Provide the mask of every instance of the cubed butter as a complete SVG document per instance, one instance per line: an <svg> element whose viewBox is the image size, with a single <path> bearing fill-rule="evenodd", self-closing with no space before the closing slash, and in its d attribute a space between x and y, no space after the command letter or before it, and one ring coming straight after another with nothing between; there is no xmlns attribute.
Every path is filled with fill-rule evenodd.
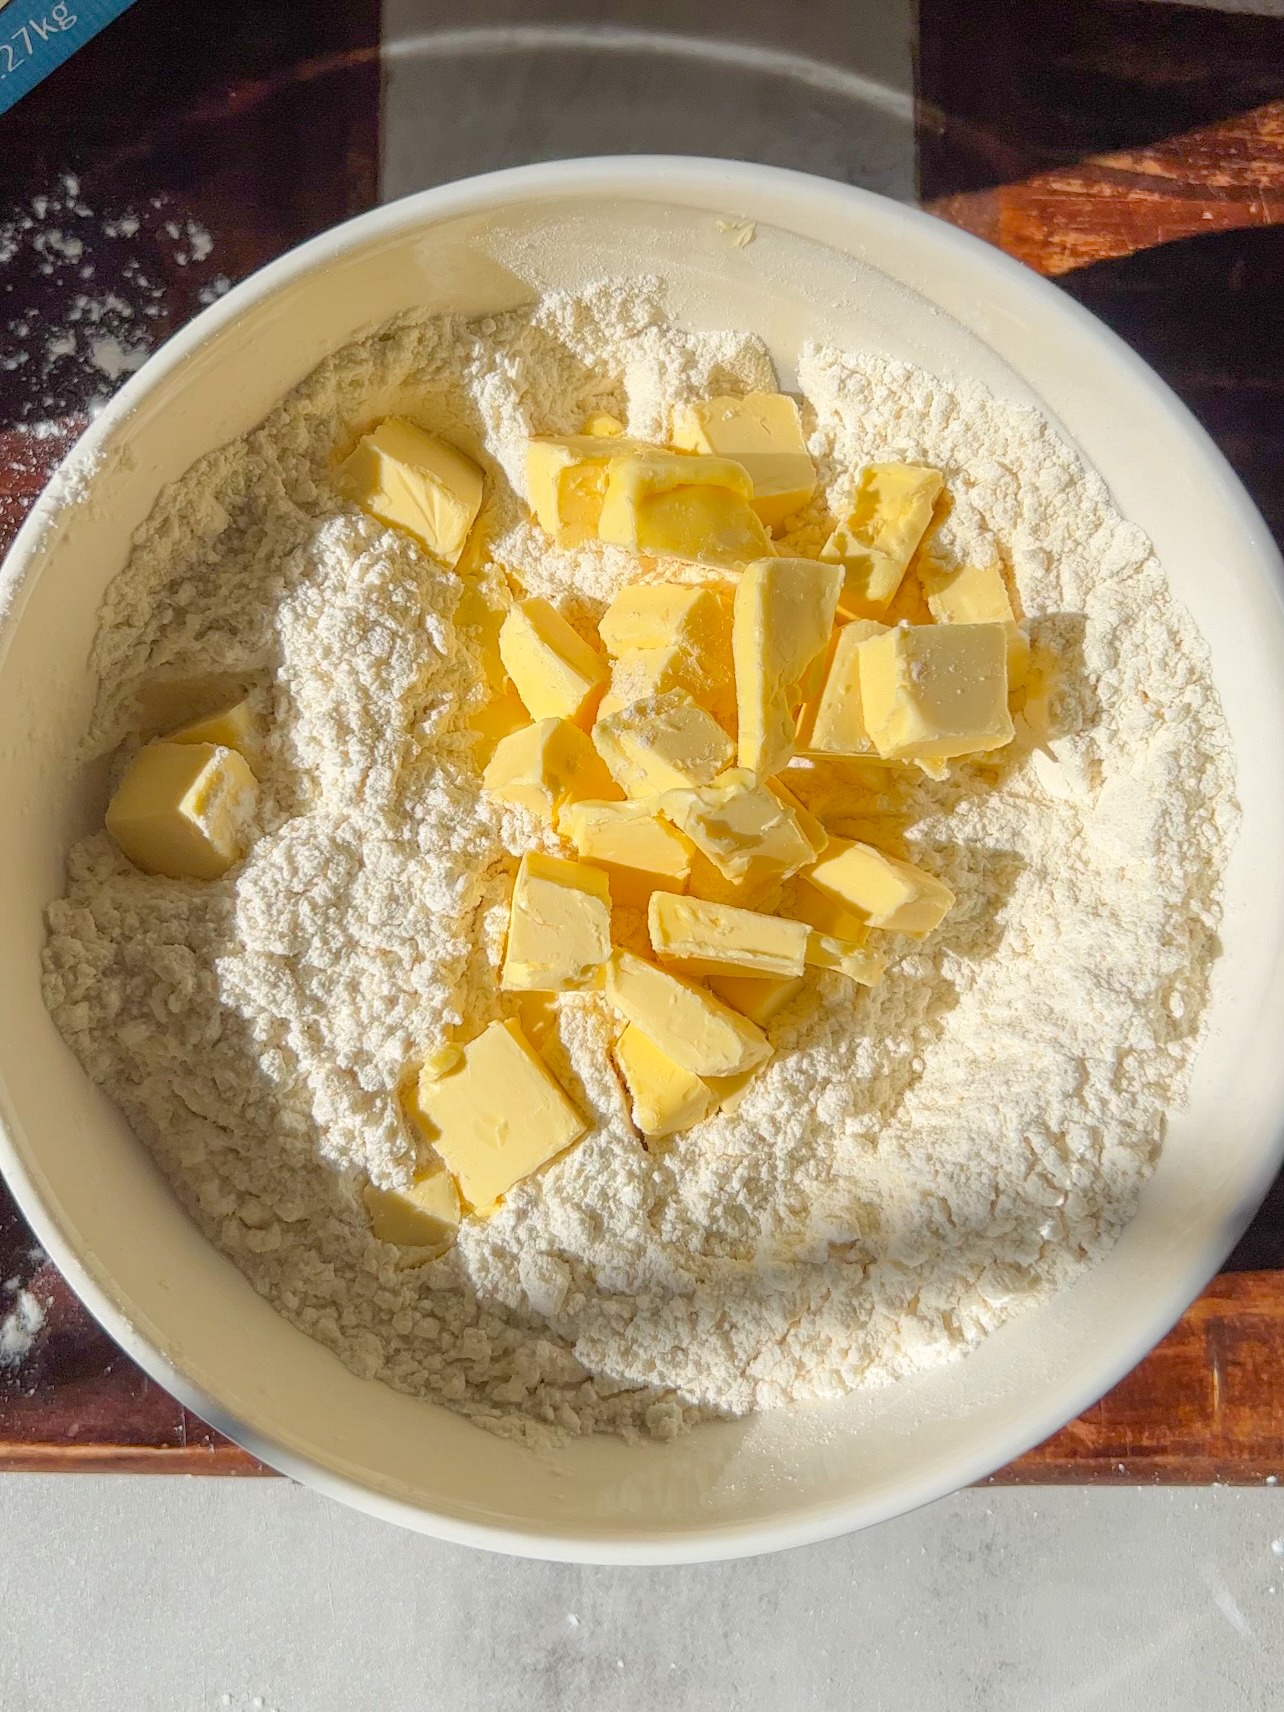
<svg viewBox="0 0 1284 1712"><path fill-rule="evenodd" d="M106 811L106 828L128 859L143 872L176 878L217 879L244 856L257 803L257 780L243 756L235 749L215 744L157 741L143 748L128 767Z"/></svg>
<svg viewBox="0 0 1284 1712"><path fill-rule="evenodd" d="M630 450L642 454L654 450L639 442L623 439L617 429L590 433L587 423L583 433L574 437L539 436L528 441L526 455L527 496L539 524L562 547L573 547L596 537L606 486L608 460Z"/></svg>
<svg viewBox="0 0 1284 1712"><path fill-rule="evenodd" d="M707 783L725 768L734 754L731 739L713 717L684 691L676 690L626 706L598 720L592 729L592 740L614 779L629 798L644 799L672 789L691 788Z"/></svg>
<svg viewBox="0 0 1284 1712"><path fill-rule="evenodd" d="M671 1058L637 1026L629 1022L614 1047L614 1058L630 1100L633 1123L644 1136L657 1138L679 1133L701 1121L714 1108L714 1095L707 1083Z"/></svg>
<svg viewBox="0 0 1284 1712"><path fill-rule="evenodd" d="M391 416L361 438L353 452L337 467L336 482L344 494L380 521L411 534L428 552L452 569L456 565L483 501L483 475L479 466L452 445L401 417Z"/></svg>
<svg viewBox="0 0 1284 1712"><path fill-rule="evenodd" d="M938 925L955 901L953 892L938 878L911 864L888 856L867 844L834 838L824 856L803 874L807 883L870 927L922 936L930 932Z"/></svg>
<svg viewBox="0 0 1284 1712"><path fill-rule="evenodd" d="M707 983L716 996L763 1028L805 986L802 977L765 977L726 972L709 974Z"/></svg>
<svg viewBox="0 0 1284 1712"><path fill-rule="evenodd" d="M236 750L252 765L259 745L258 723L249 698L243 698L226 705L207 715L182 726L168 735L165 741L182 744L210 744Z"/></svg>
<svg viewBox="0 0 1284 1712"><path fill-rule="evenodd" d="M533 723L525 706L513 690L496 696L471 715L468 722L470 729L478 736L483 764L488 763L500 742L514 733L530 727Z"/></svg>
<svg viewBox="0 0 1284 1712"><path fill-rule="evenodd" d="M1029 670L1030 646L1027 634L1017 620L998 564L947 566L930 562L920 565L918 573L932 617L939 623L1003 623L1007 640L1008 688L1010 693L1024 687Z"/></svg>
<svg viewBox="0 0 1284 1712"><path fill-rule="evenodd" d="M1002 623L899 626L858 645L858 657L862 711L870 737L881 757L897 759L924 757L940 760L998 749L1012 740L1014 731L1008 708L1006 632Z"/></svg>
<svg viewBox="0 0 1284 1712"><path fill-rule="evenodd" d="M733 568L774 551L769 537L751 505L752 483L742 466L728 459L667 453L647 453L613 457L608 465L606 487L598 523L601 540L645 554L674 557Z"/></svg>
<svg viewBox="0 0 1284 1712"><path fill-rule="evenodd" d="M507 674L500 655L499 638L504 620L512 603L494 571L490 568L465 578L461 563L461 591L452 617L455 630L475 653L478 665L490 691L497 696L509 689Z"/></svg>
<svg viewBox="0 0 1284 1712"><path fill-rule="evenodd" d="M679 893L685 889L690 871L692 847L685 837L644 802L583 801L566 805L559 816L558 831L572 843L582 860L605 872L614 905L645 909L653 892L661 891Z"/></svg>
<svg viewBox="0 0 1284 1712"><path fill-rule="evenodd" d="M874 621L855 620L836 630L827 653L819 694L805 704L799 716L797 746L800 753L878 758L866 727L860 690L859 649L864 642L883 633L887 627Z"/></svg>
<svg viewBox="0 0 1284 1712"><path fill-rule="evenodd" d="M616 657L628 651L652 649L684 644L699 652L709 652L721 646L729 649L730 615L727 603L721 592L705 584L629 584L608 605L599 624L599 635L609 654Z"/></svg>
<svg viewBox="0 0 1284 1712"><path fill-rule="evenodd" d="M783 879L814 860L817 851L793 808L745 768L731 768L703 787L665 792L658 805L661 812L685 835L727 881L754 886Z"/></svg>
<svg viewBox="0 0 1284 1712"><path fill-rule="evenodd" d="M617 438L624 436L624 424L612 414L607 412L594 412L586 418L581 428L581 435L610 438Z"/></svg>
<svg viewBox="0 0 1284 1712"><path fill-rule="evenodd" d="M453 1241L463 1215L455 1182L444 1167L438 1166L418 1177L407 1189L384 1189L372 1184L366 1184L363 1195L372 1233L378 1241L405 1247L442 1250Z"/></svg>
<svg viewBox="0 0 1284 1712"><path fill-rule="evenodd" d="M858 946L863 944L868 935L867 925L863 917L831 896L816 889L800 877L795 882L788 897L781 907L790 918L804 922L824 934Z"/></svg>
<svg viewBox="0 0 1284 1712"><path fill-rule="evenodd" d="M427 1137L457 1183L462 1201L468 1209L485 1213L516 1184L561 1154L582 1136L589 1126L524 1037L516 1021L494 1022L465 1048L455 1066L440 1076L424 1069L416 1086L416 1115Z"/></svg>
<svg viewBox="0 0 1284 1712"><path fill-rule="evenodd" d="M753 508L766 527L775 529L810 500L816 485L816 471L806 448L797 403L786 394L755 392L739 397L718 397L680 408L675 412L673 442L677 448L734 459L748 471L753 487Z"/></svg>
<svg viewBox="0 0 1284 1712"><path fill-rule="evenodd" d="M648 929L652 947L661 959L681 962L690 973L731 972L769 976L798 977L803 973L809 934L808 925L769 914L657 891L651 898L648 913Z"/></svg>
<svg viewBox="0 0 1284 1712"><path fill-rule="evenodd" d="M870 987L878 985L886 969L887 959L884 955L870 951L850 941L813 930L809 936L806 953L806 962L810 965L839 973L859 984Z"/></svg>
<svg viewBox="0 0 1284 1712"><path fill-rule="evenodd" d="M613 799L619 790L586 732L564 719L544 719L499 738L483 774L483 785L492 795L521 805L550 823L555 823L565 804L582 799Z"/></svg>
<svg viewBox="0 0 1284 1712"><path fill-rule="evenodd" d="M747 566L735 591L732 639L738 718L738 756L740 766L764 775L778 771L793 754L797 711L806 694L808 674L822 656L830 639L842 577L841 568L803 559L781 558L757 561Z"/></svg>
<svg viewBox="0 0 1284 1712"><path fill-rule="evenodd" d="M610 954L611 900L607 875L598 868L529 850L522 856L514 886L501 988L511 991L575 991L601 987L603 968Z"/></svg>
<svg viewBox="0 0 1284 1712"><path fill-rule="evenodd" d="M608 678L606 662L543 597L530 597L515 604L504 619L498 638L502 662L521 700L535 720L557 717L586 724L591 720Z"/></svg>
<svg viewBox="0 0 1284 1712"><path fill-rule="evenodd" d="M703 1077L734 1076L766 1059L772 1050L764 1034L753 1023L716 999L707 989L669 973L625 950L616 950L606 968L606 995L615 1009L686 1070Z"/></svg>
<svg viewBox="0 0 1284 1712"><path fill-rule="evenodd" d="M821 550L821 558L842 565L845 575L838 609L846 618L880 618L896 594L912 558L927 531L943 482L940 472L927 467L895 464L870 464L861 469L851 507Z"/></svg>
<svg viewBox="0 0 1284 1712"><path fill-rule="evenodd" d="M687 887L688 895L708 901L768 912L776 911L783 892L783 886L778 874L769 872L752 875L748 880L736 881L725 878L700 850L693 848L690 875Z"/></svg>
<svg viewBox="0 0 1284 1712"><path fill-rule="evenodd" d="M764 781L766 787L781 803L792 811L804 837L810 845L815 856L821 855L829 842L829 833L818 817L811 812L780 775L773 775Z"/></svg>
<svg viewBox="0 0 1284 1712"><path fill-rule="evenodd" d="M599 715L603 717L635 702L678 689L687 693L725 728L734 730L736 715L735 689L729 649L724 660L706 657L682 644L656 648L623 651L613 662L609 687L599 706Z"/></svg>

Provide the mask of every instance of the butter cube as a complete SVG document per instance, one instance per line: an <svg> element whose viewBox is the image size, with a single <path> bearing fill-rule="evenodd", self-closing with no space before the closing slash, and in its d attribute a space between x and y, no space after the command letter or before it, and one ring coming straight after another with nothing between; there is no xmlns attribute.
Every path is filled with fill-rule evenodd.
<svg viewBox="0 0 1284 1712"><path fill-rule="evenodd" d="M488 567L482 572L465 576L462 560L458 567L462 584L453 616L453 624L457 633L475 653L482 676L492 694L498 696L509 688L508 677L500 655L499 638L503 622L512 603L496 572Z"/></svg>
<svg viewBox="0 0 1284 1712"><path fill-rule="evenodd" d="M465 1047L455 1066L438 1076L425 1067L418 1080L415 1103L418 1122L458 1185L462 1202L471 1210L487 1214L505 1193L577 1142L589 1127L524 1037L519 1025L512 1019L494 1023Z"/></svg>
<svg viewBox="0 0 1284 1712"><path fill-rule="evenodd" d="M528 441L526 455L527 496L539 524L562 547L573 547L596 537L606 486L608 461L629 450L644 454L655 449L620 437L619 426L606 432L590 431L588 422L583 433L574 437L539 436Z"/></svg>
<svg viewBox="0 0 1284 1712"><path fill-rule="evenodd" d="M606 995L613 1007L651 1039L660 1050L690 1072L701 1077L735 1076L768 1058L771 1047L759 1028L718 1000L704 988L662 970L625 950L616 950L606 968Z"/></svg>
<svg viewBox="0 0 1284 1712"><path fill-rule="evenodd" d="M443 1249L453 1242L462 1217L458 1193L453 1179L443 1167L437 1166L415 1180L408 1189L382 1189L373 1184L366 1184L363 1194L372 1233L378 1241L405 1247Z"/></svg>
<svg viewBox="0 0 1284 1712"><path fill-rule="evenodd" d="M887 856L868 844L834 838L824 856L804 873L807 883L871 927L923 936L935 928L955 901L953 892L939 879L912 864Z"/></svg>
<svg viewBox="0 0 1284 1712"><path fill-rule="evenodd" d="M752 886L782 880L814 860L817 852L793 808L746 769L731 768L703 787L666 792L659 801L660 812L676 826L727 881Z"/></svg>
<svg viewBox="0 0 1284 1712"><path fill-rule="evenodd" d="M106 811L106 828L128 859L143 872L176 878L217 879L244 856L257 803L257 780L243 756L233 748L213 744L157 741L143 748L128 767Z"/></svg>
<svg viewBox="0 0 1284 1712"><path fill-rule="evenodd" d="M684 1131L702 1120L714 1108L714 1094L706 1082L674 1061L636 1025L628 1023L614 1047L614 1058L631 1101L633 1123L644 1136L658 1138Z"/></svg>
<svg viewBox="0 0 1284 1712"><path fill-rule="evenodd" d="M738 756L740 766L764 775L778 771L793 754L797 711L805 696L808 673L827 648L843 576L839 568L803 559L783 558L758 561L747 566L735 591L732 639L738 715Z"/></svg>
<svg viewBox="0 0 1284 1712"><path fill-rule="evenodd" d="M830 835L818 817L811 812L779 775L774 775L762 781L773 796L793 812L803 836L812 848L814 855L818 857L828 845Z"/></svg>
<svg viewBox="0 0 1284 1712"><path fill-rule="evenodd" d="M805 986L801 977L769 977L730 973L714 973L707 976L707 983L716 996L763 1028Z"/></svg>
<svg viewBox="0 0 1284 1712"><path fill-rule="evenodd" d="M1024 687L1029 670L1030 646L1026 633L1018 623L999 567L995 564L946 567L937 563L925 563L919 567L919 576L932 617L939 623L1003 623L1007 639L1009 692Z"/></svg>
<svg viewBox="0 0 1284 1712"><path fill-rule="evenodd" d="M611 799L618 795L617 787L585 731L563 719L543 719L500 738L482 776L485 789L495 796L521 805L552 824L567 803L584 799Z"/></svg>
<svg viewBox="0 0 1284 1712"><path fill-rule="evenodd" d="M587 417L581 427L581 434L585 436L615 438L624 436L624 424L613 415L607 412L595 412Z"/></svg>
<svg viewBox="0 0 1284 1712"><path fill-rule="evenodd" d="M809 934L806 924L729 905L657 892L651 898L648 913L648 929L652 947L661 958L682 962L689 973L737 971L752 975L798 977L803 973Z"/></svg>
<svg viewBox="0 0 1284 1712"><path fill-rule="evenodd" d="M721 726L684 691L673 690L612 712L595 723L591 738L612 776L630 799L643 799L668 790L703 785L721 772L732 758L733 744Z"/></svg>
<svg viewBox="0 0 1284 1712"><path fill-rule="evenodd" d="M804 441L798 406L787 394L754 392L741 397L718 397L680 408L675 414L673 444L679 448L733 459L745 468L753 484L753 508L767 528L775 528L810 500L816 485L816 473Z"/></svg>
<svg viewBox="0 0 1284 1712"><path fill-rule="evenodd" d="M636 585L626 588L609 606L598 629L603 642L614 658L610 687L600 706L604 715L632 702L675 689L683 689L726 728L735 729L735 688L731 649L731 603L708 586Z"/></svg>
<svg viewBox="0 0 1284 1712"><path fill-rule="evenodd" d="M500 742L514 733L530 727L532 723L529 713L515 692L510 691L498 695L472 714L468 720L469 728L478 736L482 762L489 762Z"/></svg>
<svg viewBox="0 0 1284 1712"><path fill-rule="evenodd" d="M615 657L632 650L653 649L685 644L702 653L723 644L729 648L729 613L722 593L706 584L630 584L620 591L607 606L599 625L599 635L608 653Z"/></svg>
<svg viewBox="0 0 1284 1712"><path fill-rule="evenodd" d="M855 620L836 630L828 650L819 694L805 705L799 717L797 744L799 752L878 759L866 727L860 690L859 649L862 643L885 632L887 627L874 621Z"/></svg>
<svg viewBox="0 0 1284 1712"><path fill-rule="evenodd" d="M210 744L235 750L252 764L259 745L258 725L249 698L243 698L227 705L168 734L166 741L181 744Z"/></svg>
<svg viewBox="0 0 1284 1712"><path fill-rule="evenodd" d="M661 891L679 893L685 889L691 866L691 846L685 837L644 802L583 801L566 805L559 816L558 831L573 843L581 859L606 873L614 905L645 909L653 892Z"/></svg>
<svg viewBox="0 0 1284 1712"><path fill-rule="evenodd" d="M607 876L601 870L530 850L522 856L514 886L507 944L500 985L504 990L573 991L601 987L603 966L610 954L611 901Z"/></svg>
<svg viewBox="0 0 1284 1712"><path fill-rule="evenodd" d="M687 891L689 895L707 901L766 912L775 912L783 892L783 885L778 873L769 871L752 874L747 880L737 881L726 879L699 849L693 849Z"/></svg>
<svg viewBox="0 0 1284 1712"><path fill-rule="evenodd" d="M810 965L840 973L859 984L870 987L880 984L888 962L886 956L863 949L856 943L813 930L809 936L806 953L806 962Z"/></svg>
<svg viewBox="0 0 1284 1712"><path fill-rule="evenodd" d="M386 524L411 534L427 551L451 569L456 565L483 500L483 475L480 467L453 446L403 418L391 416L361 438L353 452L340 464L335 476L341 491L367 512Z"/></svg>
<svg viewBox="0 0 1284 1712"><path fill-rule="evenodd" d="M862 710L870 736L880 756L901 759L928 757L938 760L996 749L1012 741L1014 731L1007 703L1007 638L1002 624L900 625L859 645L858 654Z"/></svg>
<svg viewBox="0 0 1284 1712"><path fill-rule="evenodd" d="M800 877L796 882L787 901L782 907L790 917L806 923L821 933L858 946L864 943L869 933L864 917L831 896L817 890Z"/></svg>
<svg viewBox="0 0 1284 1712"><path fill-rule="evenodd" d="M821 550L821 559L842 565L844 581L838 609L847 618L880 618L897 592L910 562L930 524L934 505L944 485L940 471L919 466L892 464L870 464L860 472L852 505Z"/></svg>
<svg viewBox="0 0 1284 1712"><path fill-rule="evenodd" d="M652 452L614 457L608 466L606 488L598 524L600 539L645 554L675 557L732 568L775 551L761 522L751 507L752 483L742 466L728 459Z"/></svg>
<svg viewBox="0 0 1284 1712"><path fill-rule="evenodd" d="M506 616L499 633L499 648L502 662L525 706L535 720L556 717L589 724L608 676L604 660L547 600L533 596L516 603Z"/></svg>

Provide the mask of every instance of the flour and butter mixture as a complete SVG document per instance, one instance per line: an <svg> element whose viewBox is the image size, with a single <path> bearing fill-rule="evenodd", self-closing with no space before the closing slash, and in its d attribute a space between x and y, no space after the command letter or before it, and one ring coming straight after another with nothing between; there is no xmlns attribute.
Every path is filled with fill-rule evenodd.
<svg viewBox="0 0 1284 1712"><path fill-rule="evenodd" d="M65 897L50 907L45 992L59 1029L157 1158L197 1223L281 1312L357 1370L513 1433L616 1431L669 1437L691 1422L880 1384L952 1358L1103 1253L1131 1214L1197 1046L1218 917L1219 877L1235 822L1232 757L1203 647L1142 534L1115 514L1105 487L1034 412L884 358L809 347L799 365L802 423L817 482L746 518L744 559L758 559L770 662L774 567L814 561L826 640L840 601L825 683L809 678L797 755L766 691L747 736L740 629L733 685L708 664L704 714L684 689L615 671L591 743L530 702L587 697L605 638L628 627L627 586L712 587L740 625L750 574L657 550L635 490L610 528L600 487L562 488L566 527L551 533L529 487L529 438L598 434L715 457L674 432L700 402L776 391L771 361L751 333L684 333L665 323L658 287L615 281L500 317L407 319L333 355L246 438L205 458L162 496L107 598L95 658L102 686L88 753L114 756L111 826L72 849ZM932 595L982 573L1020 623L958 624L980 637L967 669L1021 689L988 717L994 735L957 746L874 727L873 672L901 673L901 707L932 687L910 646L936 646L951 616ZM371 424L408 422L464 453L483 480L423 525L454 540L444 555L359 505L335 472L372 457ZM705 836L712 791L757 795L805 847L753 891ZM887 467L933 482L886 596L856 473ZM515 1145L531 1154L512 1183L458 1139L505 1083L507 1053L528 1096ZM816 865L868 849L896 897L854 919ZM593 864L593 839L682 869L651 901L616 890L620 864ZM669 954L696 1011L668 1037L652 989ZM191 818L244 838L244 860L194 867ZM422 1215L459 1228L438 1248L411 1247L415 1182L442 1191ZM484 1039L501 1055L461 1104L461 1056ZM661 813L581 804L669 792ZM775 1007L740 1003L746 977L775 982ZM735 471L700 515L724 531ZM655 481L650 528L670 528L674 502ZM737 934L742 963L719 988L718 957ZM152 744L189 719L203 745ZM857 578L882 617L842 602ZM157 792L186 806L158 830ZM171 838L147 873L127 858ZM577 633L551 635L546 600Z"/></svg>

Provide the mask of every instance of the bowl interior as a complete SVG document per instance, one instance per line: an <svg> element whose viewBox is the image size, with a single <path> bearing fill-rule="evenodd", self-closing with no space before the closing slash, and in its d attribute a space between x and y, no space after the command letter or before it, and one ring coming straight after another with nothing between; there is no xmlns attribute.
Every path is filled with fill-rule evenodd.
<svg viewBox="0 0 1284 1712"><path fill-rule="evenodd" d="M129 1351L202 1415L278 1466L349 1501L444 1536L548 1555L634 1561L718 1555L802 1542L901 1511L988 1471L1074 1414L1138 1358L1215 1268L1274 1171L1284 1090L1284 891L1277 879L1284 820L1284 641L1275 553L1257 516L1207 441L1162 386L1088 317L1020 269L933 221L875 197L783 173L716 163L635 160L522 170L436 191L364 217L270 267L198 320L142 371L96 424L74 466L45 496L11 556L0 600L0 801L4 802L0 937L8 955L0 997L0 1162L57 1262ZM38 985L43 905L59 893L66 844L102 813L101 789L75 760L93 696L86 665L99 601L159 491L205 451L247 430L331 348L407 308L476 312L514 306L545 288L637 271L637 257L665 280L672 317L693 326L747 325L767 338L787 385L802 340L813 337L908 358L947 378L977 378L1004 396L1036 401L1108 479L1120 510L1148 532L1207 640L1238 755L1243 827L1227 877L1224 953L1216 967L1208 1037L1139 1214L1105 1262L1052 1302L1007 1325L964 1361L878 1393L701 1429L673 1446L586 1440L543 1454L506 1442L352 1373L279 1317L190 1225L145 1152L79 1068L44 1012ZM738 249L716 223L724 215L757 222L755 241Z"/></svg>

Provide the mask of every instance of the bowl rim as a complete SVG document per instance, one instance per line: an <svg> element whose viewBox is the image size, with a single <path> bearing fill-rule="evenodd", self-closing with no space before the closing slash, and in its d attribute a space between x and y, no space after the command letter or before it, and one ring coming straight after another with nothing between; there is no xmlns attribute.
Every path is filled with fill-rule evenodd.
<svg viewBox="0 0 1284 1712"><path fill-rule="evenodd" d="M173 334L98 414L62 460L0 565L0 652L7 646L21 602L18 597L52 520L66 501L62 478L89 468L100 447L161 381L242 314L343 253L412 228L561 196L610 195L681 205L685 193L743 198L772 191L858 217L872 206L882 221L930 230L941 251L978 262L1054 331L1058 323L1097 346L1102 358L1126 371L1133 385L1165 412L1254 545L1259 567L1284 605L1284 563L1257 508L1211 438L1181 400L1124 341L1072 298L1013 258L922 210L854 186L789 169L700 156L607 155L518 166L452 181L357 214L266 263ZM1284 1161L1283 1110L1233 1217L1211 1229L1189 1260L1181 1286L1168 1290L1135 1324L1132 1334L1113 1357L1083 1374L1061 1378L1014 1414L1006 1430L913 1483L874 1497L840 1498L774 1522L720 1523L660 1531L562 1532L546 1526L506 1526L461 1519L377 1491L233 1416L154 1346L91 1273L61 1229L0 1117L0 1172L41 1243L81 1302L132 1360L177 1400L271 1467L356 1509L446 1541L514 1555L566 1562L653 1565L725 1560L823 1541L909 1512L979 1480L1045 1439L1111 1389L1161 1339L1218 1270Z"/></svg>

